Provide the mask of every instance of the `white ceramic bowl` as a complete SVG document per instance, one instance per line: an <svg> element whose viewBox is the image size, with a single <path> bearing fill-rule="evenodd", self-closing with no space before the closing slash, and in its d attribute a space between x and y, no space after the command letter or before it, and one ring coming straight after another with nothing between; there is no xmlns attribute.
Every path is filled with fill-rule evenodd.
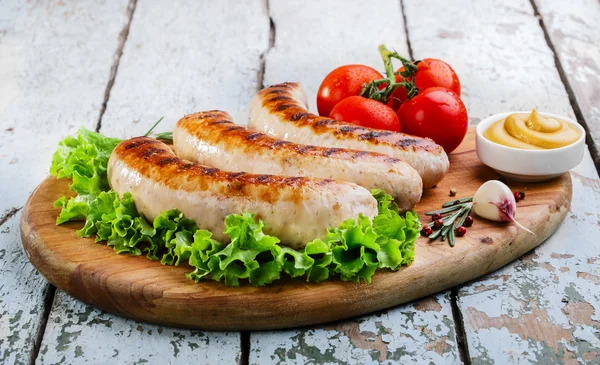
<svg viewBox="0 0 600 365"><path fill-rule="evenodd" d="M530 113L530 111L518 111L493 115L485 119L478 124L476 130L476 150L478 158L485 164L501 175L513 180L525 182L536 182L549 180L577 166L582 160L585 148L585 130L576 122L568 118L558 115L547 113L540 113L541 115L562 120L571 124L580 131L580 138L572 144L561 148L542 150L524 150L501 145L484 138L483 133L495 122L505 118L509 115L515 113Z"/></svg>

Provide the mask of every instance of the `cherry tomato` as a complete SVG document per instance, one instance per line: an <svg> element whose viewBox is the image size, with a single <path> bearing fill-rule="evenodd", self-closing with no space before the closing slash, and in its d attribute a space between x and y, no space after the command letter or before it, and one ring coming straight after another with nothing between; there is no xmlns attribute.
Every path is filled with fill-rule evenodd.
<svg viewBox="0 0 600 365"><path fill-rule="evenodd" d="M331 111L337 103L350 96L357 96L360 94L363 84L383 78L382 74L373 68L364 65L354 64L339 67L330 72L321 83L317 96L317 108L320 115L329 117Z"/></svg>
<svg viewBox="0 0 600 365"><path fill-rule="evenodd" d="M365 127L387 130L398 132L400 131L400 122L398 117L394 111L386 105L374 100L358 96L350 96L337 103L331 112L330 117L334 119L343 121Z"/></svg>
<svg viewBox="0 0 600 365"><path fill-rule="evenodd" d="M402 104L397 112L399 118L402 124L403 132L409 134L422 137L428 137L432 139L438 144L442 146L448 154L458 147L467 133L468 125L468 117L466 107L458 95L442 87L434 87L420 91L418 95Z"/></svg>
<svg viewBox="0 0 600 365"><path fill-rule="evenodd" d="M425 58L417 65L418 69L415 76L415 84L419 91L423 91L429 88L439 86L445 88L459 96L461 95L461 86L458 77L449 64L441 60L432 58ZM405 88L401 87L394 91L388 105L396 110L403 102L407 100L407 94ZM404 71L404 66L397 71L398 72ZM399 76L396 80L400 81Z"/></svg>

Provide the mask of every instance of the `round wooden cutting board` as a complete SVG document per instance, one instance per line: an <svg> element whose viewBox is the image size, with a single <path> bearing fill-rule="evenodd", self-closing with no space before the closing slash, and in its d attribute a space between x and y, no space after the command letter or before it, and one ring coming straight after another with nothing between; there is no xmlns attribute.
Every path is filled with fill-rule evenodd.
<svg viewBox="0 0 600 365"><path fill-rule="evenodd" d="M536 234L532 235L509 224L496 223L477 218L465 237L457 238L455 247L449 247L448 243L420 237L416 243L416 258L413 264L394 272L381 270L376 273L371 284L344 282L338 279L316 284L295 280L282 281L259 289L248 285L230 289L220 282L206 281L197 284L186 278L185 273L192 270L185 265L178 267L165 266L145 258L116 254L111 247L78 237L74 231L82 226L81 222L55 226L58 210L53 208L53 201L68 193L68 181L49 177L35 190L23 210L21 228L23 245L31 262L52 284L81 300L109 312L144 321L173 326L220 330L253 330L283 328L330 322L387 308L444 290L486 274L514 260L538 245L554 232L564 218L570 206L572 189L570 174L566 173L552 181L541 183L508 183L512 190L524 190L527 198L518 203L517 220ZM471 129L462 145L450 155L451 169L443 181L435 188L427 190L417 208L424 223L427 219L422 212L440 208L443 203L452 199L448 193L451 188L458 189L457 197L471 196L483 182L499 176L480 162L475 154L474 133Z"/></svg>

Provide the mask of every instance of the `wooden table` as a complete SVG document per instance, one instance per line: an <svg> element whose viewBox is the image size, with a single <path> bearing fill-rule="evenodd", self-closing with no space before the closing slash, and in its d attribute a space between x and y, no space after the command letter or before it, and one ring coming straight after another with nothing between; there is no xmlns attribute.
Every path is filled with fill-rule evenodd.
<svg viewBox="0 0 600 365"><path fill-rule="evenodd" d="M0 364L106 363L123 364L209 363L214 364L326 363L330 364L413 363L600 363L600 182L598 176L600 137L600 29L600 5L597 0L479 0L445 1L440 0L316 1L287 0L191 1L112 0L108 1L40 1L0 0L0 182L3 187L0 211ZM20 210L31 191L48 173L51 155L59 140L82 125L119 138L141 134L161 116L166 116L160 130L167 130L184 114L207 109L226 109L243 125L246 104L261 86L283 81L301 81L309 92L312 109L318 84L327 72L340 64L363 63L381 68L376 49L381 42L412 58L438 57L450 62L461 78L465 101L473 124L494 113L533 108L576 118L589 131L589 152L573 172L573 200L570 214L556 233L536 250L498 271L468 284L413 303L352 320L310 328L248 333L191 331L139 323L99 311L51 287L29 263L22 251L19 234Z"/></svg>

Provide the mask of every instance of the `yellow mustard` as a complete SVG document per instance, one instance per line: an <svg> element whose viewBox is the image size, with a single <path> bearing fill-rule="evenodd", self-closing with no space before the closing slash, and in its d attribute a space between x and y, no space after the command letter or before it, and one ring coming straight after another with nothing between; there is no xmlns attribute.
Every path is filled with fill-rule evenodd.
<svg viewBox="0 0 600 365"><path fill-rule="evenodd" d="M534 107L530 115L522 113L516 113L509 115L506 119L500 120L492 124L484 133L484 137L493 142L510 147L522 149L552 149L567 146L577 141L580 136L580 132L573 126L567 122L553 118L541 116Z"/></svg>

